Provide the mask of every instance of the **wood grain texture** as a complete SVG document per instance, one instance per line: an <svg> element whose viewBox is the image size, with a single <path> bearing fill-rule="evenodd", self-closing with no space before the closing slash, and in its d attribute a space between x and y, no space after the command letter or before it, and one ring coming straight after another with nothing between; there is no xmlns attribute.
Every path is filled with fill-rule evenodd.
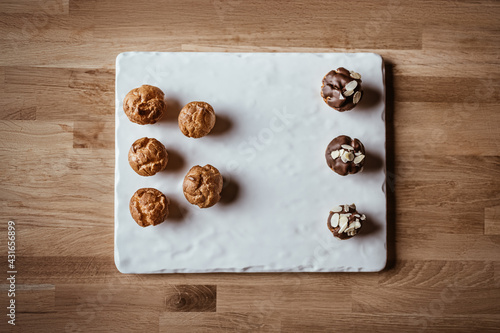
<svg viewBox="0 0 500 333"><path fill-rule="evenodd" d="M7 220L16 220L17 327L8 326L2 311L1 332L322 332L343 331L356 332L500 332L500 112L500 2L492 0L425 1L371 0L331 3L323 0L261 1L226 0L184 1L10 0L0 2L0 272L7 270ZM386 60L388 97L387 106L389 227L388 231L390 263L385 271L373 274L229 274L121 275L115 268L113 258L114 113L114 66L116 54L128 51L310 52L377 52ZM6 312L8 284L0 284L0 303Z"/></svg>

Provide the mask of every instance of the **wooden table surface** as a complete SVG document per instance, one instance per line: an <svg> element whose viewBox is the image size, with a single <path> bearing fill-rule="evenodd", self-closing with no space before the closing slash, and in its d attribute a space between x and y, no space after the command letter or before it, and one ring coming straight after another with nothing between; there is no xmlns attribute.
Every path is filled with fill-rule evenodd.
<svg viewBox="0 0 500 333"><path fill-rule="evenodd" d="M463 0L441 1L279 1L231 0L194 1L2 0L0 6L0 227L1 331L38 332L256 332L333 332L494 331L500 329L500 58L500 2ZM366 51L380 53L387 62L388 104L388 187L389 198L388 245L390 260L387 269L379 273L307 274L226 274L125 275L118 272L113 261L114 119L114 65L116 54L127 51L322 52L349 52ZM7 324L8 303L7 226L10 219L16 221L16 327Z"/></svg>

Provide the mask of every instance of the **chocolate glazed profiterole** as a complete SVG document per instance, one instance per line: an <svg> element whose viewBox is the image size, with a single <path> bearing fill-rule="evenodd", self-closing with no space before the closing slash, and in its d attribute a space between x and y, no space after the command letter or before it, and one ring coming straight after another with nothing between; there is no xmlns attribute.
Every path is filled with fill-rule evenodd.
<svg viewBox="0 0 500 333"><path fill-rule="evenodd" d="M358 104L361 99L363 94L361 86L361 74L351 71L341 67L336 70L333 70L326 74L322 81L321 96L328 105L336 110L341 112L351 110Z"/></svg>
<svg viewBox="0 0 500 333"><path fill-rule="evenodd" d="M354 174L362 171L365 161L365 149L362 143L357 139L351 139L349 136L341 135L332 140L327 147L325 154L327 165L334 171L340 175L345 176L349 174Z"/></svg>
<svg viewBox="0 0 500 333"><path fill-rule="evenodd" d="M349 205L342 205L336 206L331 210L327 221L327 225L329 229L332 233L334 237L342 240L350 238L354 236L358 233L361 228L363 223L366 219L366 216L357 212L355 204Z"/></svg>

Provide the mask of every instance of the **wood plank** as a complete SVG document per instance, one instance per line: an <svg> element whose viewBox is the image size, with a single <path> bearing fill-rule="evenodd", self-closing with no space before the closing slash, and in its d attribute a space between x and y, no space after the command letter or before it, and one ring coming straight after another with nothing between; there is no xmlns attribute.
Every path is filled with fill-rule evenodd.
<svg viewBox="0 0 500 333"><path fill-rule="evenodd" d="M425 138L430 141L436 142L432 148L432 152L443 155L463 155L496 156L500 151L500 134L495 126L500 120L500 115L494 111L498 109L498 104L475 103L475 101L464 99L462 103L401 102L395 103L394 128L397 139L395 150L399 153L409 153L414 152L418 155L425 155L427 148L421 144L421 138Z"/></svg>
<svg viewBox="0 0 500 333"><path fill-rule="evenodd" d="M165 332L180 333L189 331L194 333L215 332L282 332L281 328L282 322L276 315L272 316L264 316L260 313L242 313L238 312L220 313L204 313L200 312L196 313L173 313L165 312L160 314L159 327L161 332Z"/></svg>
<svg viewBox="0 0 500 333"><path fill-rule="evenodd" d="M498 236L483 237L485 235L456 234L439 234L425 233L401 234L397 233L397 253L403 258L410 260L436 260L459 261L466 260L489 261L496 261L500 250L500 244Z"/></svg>
<svg viewBox="0 0 500 333"><path fill-rule="evenodd" d="M499 263L498 261L494 263L494 272L495 282L494 287L496 288L500 288L500 261Z"/></svg>
<svg viewBox="0 0 500 333"><path fill-rule="evenodd" d="M500 297L500 290L488 287L484 288L477 288L459 287L453 279L451 283L443 288L413 287L385 287L371 288L360 286L353 290L353 313L396 314L416 314L416 315L437 317L441 316L445 313L449 315L469 315L474 314L499 315L496 307L498 298Z"/></svg>
<svg viewBox="0 0 500 333"><path fill-rule="evenodd" d="M76 256L66 257L59 256L55 252L50 256L25 256L18 254L16 258L16 263L17 271L22 274L23 282L29 284L34 284L38 282L50 280L56 287L65 284L84 285L85 283L106 286L110 283L117 285L125 285L144 282L142 276L120 274L116 268L112 257L93 257L86 256L80 257ZM7 255L0 257L3 262L7 261Z"/></svg>
<svg viewBox="0 0 500 333"><path fill-rule="evenodd" d="M90 306L85 306L76 311L61 311L54 313L21 313L16 316L16 322L23 327L27 327L36 332L45 332L49 333L58 332L124 332L130 331L135 332L139 331L154 332L159 332L158 321L158 311L145 311L141 313L132 310L122 309L118 311L96 311L96 309Z"/></svg>
<svg viewBox="0 0 500 333"><path fill-rule="evenodd" d="M437 30L433 29L428 31L424 30L422 38L423 49L444 49L448 50L452 49L463 50L473 50L477 51L490 50L495 50L499 47L496 44L498 40L498 31L489 27L490 28L476 29L472 28L466 29L461 28L457 29L441 29Z"/></svg>
<svg viewBox="0 0 500 333"><path fill-rule="evenodd" d="M424 17L429 26L438 32L440 27L447 27L460 26L471 28L484 28L488 29L496 24L495 19L500 12L500 8L498 2L489 0L478 1L470 0L459 0L461 1L445 3L439 6L435 6L433 2L411 3L412 14ZM466 26L463 22L467 22Z"/></svg>
<svg viewBox="0 0 500 333"><path fill-rule="evenodd" d="M400 262L391 270L380 276L379 282L379 286L390 288L391 287L404 287L445 288L453 283L458 286L463 287L477 287L484 288L494 284L494 266L493 262L470 261L432 261L406 260Z"/></svg>
<svg viewBox="0 0 500 333"><path fill-rule="evenodd" d="M52 121L58 120L73 121L113 121L115 109L114 92L108 91L101 92L99 89L83 89L63 88L43 87L36 90L37 113L38 119ZM64 103L60 102L64 99Z"/></svg>
<svg viewBox="0 0 500 333"><path fill-rule="evenodd" d="M107 69L94 69L90 70L74 68L32 67L12 66L4 69L5 73L5 83L27 86L33 85L47 87L66 87L78 89L91 89L103 91L110 91L114 92L114 71Z"/></svg>
<svg viewBox="0 0 500 333"><path fill-rule="evenodd" d="M471 103L493 103L498 104L500 100L500 79L488 76L479 78L477 77L468 78L456 77L435 77L431 78L416 76L394 76L394 83L398 88L394 96L395 102L422 102L445 103L462 103L466 102Z"/></svg>
<svg viewBox="0 0 500 333"><path fill-rule="evenodd" d="M319 332L356 332L356 328L359 324L355 316L351 315L349 310L347 313L336 311L329 306L324 306L312 309L305 308L297 309L291 309L288 311L282 313L282 331L285 332L295 331L300 332L310 332L314 333Z"/></svg>
<svg viewBox="0 0 500 333"><path fill-rule="evenodd" d="M410 235L427 233L435 235L444 234L483 234L484 224L484 208L498 204L500 200L498 189L500 185L500 177L498 165L500 161L497 157L485 157L455 156L443 155L441 160L431 155L413 155L403 154L398 156L397 173L391 175L388 190L398 194L396 205L398 220L398 233ZM482 193L479 197L476 193Z"/></svg>
<svg viewBox="0 0 500 333"><path fill-rule="evenodd" d="M66 144L66 137L55 143L50 140L48 144L43 144L43 137L39 141L34 140L29 160L24 154L12 153L20 150L16 146L20 142L12 140L12 147L7 152L9 157L1 166L0 179L4 191L0 192L0 216L5 219L15 219L25 230L34 227L45 227L76 228L93 227L107 225L113 221L113 188L114 184L113 173L114 159L108 158L113 155L113 151L105 150L60 149L52 150L46 147L57 147ZM10 177L7 170L15 170L26 177ZM58 125L54 124L55 127L47 126L43 129L61 129ZM68 143L72 146L72 134ZM100 159L100 166L95 164ZM51 170L49 174L45 170ZM4 224L0 228L6 228Z"/></svg>
<svg viewBox="0 0 500 333"><path fill-rule="evenodd" d="M497 51L488 49L485 49L480 52L465 52L460 49L440 49L438 50L434 49L412 50L381 50L380 53L384 58L385 61L393 66L394 75L400 76L441 77L460 77L464 78L471 77L486 77L499 78L500 75L496 69L500 60L495 55Z"/></svg>
<svg viewBox="0 0 500 333"><path fill-rule="evenodd" d="M165 298L165 311L170 312L216 312L217 286L213 285L172 285L168 294Z"/></svg>
<svg viewBox="0 0 500 333"><path fill-rule="evenodd" d="M487 185L497 185L500 172L498 165L500 162L499 156L472 156L442 155L440 159L436 159L434 155L416 152L416 154L408 153L402 153L398 155L397 168L402 180L409 182L419 182L420 184L433 183L445 180L452 181L464 181L470 184L474 182L481 182ZM448 193L443 193L451 197L455 197L462 194L455 192ZM471 192L465 193L470 199L474 200ZM488 196L485 196L484 200L488 200ZM495 190L494 186L491 191ZM459 185L451 183L451 185Z"/></svg>
<svg viewBox="0 0 500 333"><path fill-rule="evenodd" d="M115 144L114 135L115 131L114 122L103 122L77 121L74 126L73 148L96 148L113 149Z"/></svg>
<svg viewBox="0 0 500 333"><path fill-rule="evenodd" d="M34 85L37 86L44 86L65 87L69 86L69 80L72 73L71 70L64 68L55 68L33 67L11 66L5 68L5 84L16 84L26 86Z"/></svg>
<svg viewBox="0 0 500 333"><path fill-rule="evenodd" d="M22 91L16 92L8 92L3 89L0 92L0 120L36 120L36 112L37 110L35 97L33 93L33 89L23 87Z"/></svg>
<svg viewBox="0 0 500 333"><path fill-rule="evenodd" d="M4 0L0 5L0 13L30 13L35 14L41 11L47 15L63 15L68 14L69 10L69 0L56 0L35 2L28 0Z"/></svg>
<svg viewBox="0 0 500 333"><path fill-rule="evenodd" d="M90 42L93 38L94 23L89 16L61 14L56 13L54 16L41 9L32 14L21 13L3 14L0 17L0 27L4 33L0 38L0 40L8 41L14 48L31 43L43 43L48 41L55 42ZM36 5L31 7L36 11Z"/></svg>
<svg viewBox="0 0 500 333"><path fill-rule="evenodd" d="M487 235L500 235L500 206L494 206L492 207L485 207L484 212L484 234Z"/></svg>
<svg viewBox="0 0 500 333"><path fill-rule="evenodd" d="M96 7L97 13L104 13L112 8L120 13L116 17L131 16L136 18L136 27L117 19L110 23L110 18L100 14L96 19L96 36L112 34L115 38L122 39L126 38L133 32L136 36L141 33L138 26L152 22L171 22L176 28L169 32L174 35L181 34L192 36L199 36L199 31L189 22L195 21L207 29L218 33L218 37L204 38L204 44L248 44L258 40L260 45L268 45L288 47L293 46L378 48L421 48L421 34L419 25L413 25L407 19L397 17L405 9L392 6L380 7L369 1L360 1L349 5L352 12L363 11L370 14L368 23L360 25L352 25L349 18L337 17L335 26L330 23L336 10L319 5L305 6L300 0L287 3L286 8L283 4L255 1L235 1L225 4L219 2L203 3L192 1L174 1L164 5L150 4L144 6L148 16L139 17L135 16L136 7L129 4L117 6L115 2L99 2ZM164 28L161 24L149 25L149 38L163 34ZM199 10L187 13L183 18L173 14L185 6L196 6ZM284 30L291 32L286 38L282 38ZM259 17L259 26L255 25L253 18ZM252 18L245 22L240 19L244 16ZM287 17L283 16L283 9L287 10ZM391 19L387 21L387 14L392 14ZM315 33L319 30L323 31L319 36ZM301 33L293 33L299 29ZM405 21L404 25L399 23Z"/></svg>
<svg viewBox="0 0 500 333"><path fill-rule="evenodd" d="M0 120L0 150L7 152L18 151L22 148L25 153L33 149L49 147L53 149L72 148L72 124L67 122L53 123L43 123L31 121L4 120ZM24 158L28 157L23 154Z"/></svg>
<svg viewBox="0 0 500 333"><path fill-rule="evenodd" d="M440 332L460 332L467 333L476 331L481 332L497 332L498 328L497 324L499 319L499 315L475 315L461 316L463 315L433 317L424 315L388 314L381 314L359 313L348 315L344 315L339 319L329 311L321 309L317 311L299 311L288 313L284 315L282 329L286 331L328 332L332 331L337 332L378 332L382 333L391 332L421 332L425 331Z"/></svg>
<svg viewBox="0 0 500 333"><path fill-rule="evenodd" d="M274 312L281 313L287 309L298 307L302 307L307 308L324 305L328 305L334 311L347 312L351 311L351 302L352 288L351 284L347 282L347 278L336 285L334 282L324 283L320 285L311 285L305 280L296 285L271 285L260 283L254 286L226 285L219 286L218 291L218 301L217 312L230 312L236 310L247 312L260 312L264 315ZM314 298L308 296L312 294L312 290L319 291ZM330 301L335 298L335 302Z"/></svg>
<svg viewBox="0 0 500 333"><path fill-rule="evenodd" d="M32 285L28 284L21 284L17 279L13 297L8 297L8 291L11 287L8 285L0 284L0 291L2 292L1 299L4 304L10 304L10 299L15 300L16 313L46 313L55 312L55 285L51 284L36 284Z"/></svg>
<svg viewBox="0 0 500 333"><path fill-rule="evenodd" d="M57 299L56 307L57 311L73 311L77 312L83 306L92 307L99 311L106 309L106 311L120 311L125 303L138 310L146 312L151 310L155 311L180 312L215 312L216 308L216 286L212 285L168 285L160 286L156 285L152 286L137 284L131 284L127 282L116 283L116 281L109 281L108 283L98 284L58 284L56 293Z"/></svg>
<svg viewBox="0 0 500 333"><path fill-rule="evenodd" d="M48 42L30 43L30 37L26 41L14 39L3 42L5 47L0 50L0 66L22 66L28 64L32 66L59 67L80 67L85 69L108 68L114 68L116 56L120 53L130 51L133 45L122 45L117 47L112 41L108 41L89 43L77 40ZM141 46L141 50L149 51L153 52L158 51L158 42L144 42ZM175 51L180 49L180 45L178 46L161 47L161 51ZM89 49L99 49L101 52L88 52ZM45 48L51 49L51 52L45 52ZM26 55L30 54L29 59ZM169 43L165 45L173 45Z"/></svg>
<svg viewBox="0 0 500 333"><path fill-rule="evenodd" d="M92 240L92 254L95 256L108 256L110 252L113 253L113 227L109 222L107 227L78 228L42 227L23 228L22 224L17 223L18 226L16 231L17 247L16 253L20 256L28 256L43 257L52 255L56 253L60 256L85 256L88 252L89 240ZM43 243L37 242L38 239L44 239Z"/></svg>

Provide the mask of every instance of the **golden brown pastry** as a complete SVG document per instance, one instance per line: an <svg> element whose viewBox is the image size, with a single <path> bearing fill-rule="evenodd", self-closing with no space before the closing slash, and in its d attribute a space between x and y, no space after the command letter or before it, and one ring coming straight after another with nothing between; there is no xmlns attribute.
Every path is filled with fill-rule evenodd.
<svg viewBox="0 0 500 333"><path fill-rule="evenodd" d="M130 201L129 208L132 216L139 226L146 227L151 225L155 226L163 222L167 217L169 213L169 200L163 193L156 189L152 188L141 188L135 192Z"/></svg>
<svg viewBox="0 0 500 333"><path fill-rule="evenodd" d="M129 164L135 172L142 176L152 176L158 172L164 170L168 162L168 154L163 144L154 138L143 137L143 138L136 140L132 145L129 151L128 156Z"/></svg>
<svg viewBox="0 0 500 333"><path fill-rule="evenodd" d="M166 104L164 100L164 94L161 89L150 85L142 85L141 87L133 89L126 95L123 104L123 108L129 120L135 123L143 125L146 124L154 124L162 117L166 110Z"/></svg>
<svg viewBox="0 0 500 333"><path fill-rule="evenodd" d="M223 185L223 180L219 170L208 164L203 167L198 165L191 168L184 179L183 188L184 195L189 202L194 205L197 205L201 208L207 208L216 204L220 199L220 195Z"/></svg>
<svg viewBox="0 0 500 333"><path fill-rule="evenodd" d="M200 138L206 135L211 131L215 124L216 118L215 113L211 105L205 102L190 102L181 109L178 119L179 128L185 136L195 138Z"/></svg>

